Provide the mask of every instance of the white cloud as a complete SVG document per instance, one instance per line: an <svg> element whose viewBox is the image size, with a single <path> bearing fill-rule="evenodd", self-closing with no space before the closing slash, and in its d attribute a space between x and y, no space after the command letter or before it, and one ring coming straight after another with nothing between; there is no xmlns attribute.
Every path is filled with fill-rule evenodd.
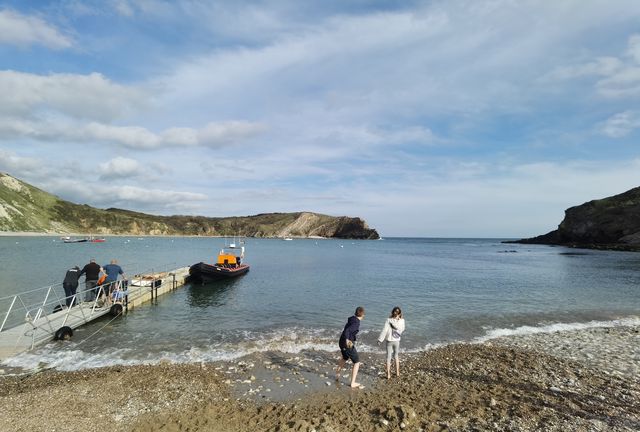
<svg viewBox="0 0 640 432"><path fill-rule="evenodd" d="M70 48L73 44L73 40L69 37L63 34L56 28L38 17L32 16L28 16L6 9L0 11L0 44L5 44L21 46L42 45L54 49L61 49Z"/></svg>
<svg viewBox="0 0 640 432"><path fill-rule="evenodd" d="M79 203L85 203L100 208L114 207L156 213L164 213L177 210L190 211L198 207L209 199L207 195L202 193L179 191L129 185L120 186L108 184L100 184L88 181L78 181L70 180L62 176L48 178L38 182L38 187L72 202Z"/></svg>
<svg viewBox="0 0 640 432"><path fill-rule="evenodd" d="M147 105L151 98L142 88L116 84L97 72L86 75L72 74L61 74L39 75L8 70L0 71L0 92L3 96L0 100L0 113L7 115L30 117L38 115L63 115L81 119L90 119L100 121L110 121L134 112Z"/></svg>
<svg viewBox="0 0 640 432"><path fill-rule="evenodd" d="M579 78L598 77L594 87L599 95L609 98L629 98L640 96L640 34L633 34L628 39L626 52L618 57L599 57L589 62L573 65L559 67L543 77L545 81L562 80L570 80Z"/></svg>
<svg viewBox="0 0 640 432"><path fill-rule="evenodd" d="M200 146L216 148L243 141L262 133L265 129L264 125L255 123L235 121L209 123L200 129L186 128L171 128L159 133L155 133L145 128L136 126L116 126L93 122L84 124L76 122L65 122L61 120L56 122L40 121L30 121L13 118L0 118L0 139L25 138L52 142L105 143L114 144L133 149L156 149L166 147L193 147Z"/></svg>
<svg viewBox="0 0 640 432"><path fill-rule="evenodd" d="M422 144L426 145L435 143L437 139L429 128L421 126L398 127L391 129L385 129L374 127L362 127L346 126L344 127L334 127L322 132L318 138L323 141L331 141L346 145L355 143L357 147L368 147L372 145L418 144Z"/></svg>
<svg viewBox="0 0 640 432"><path fill-rule="evenodd" d="M143 174L141 165L136 160L122 157L117 157L99 165L99 171L101 174L100 179L119 179L129 177L134 177Z"/></svg>
<svg viewBox="0 0 640 432"><path fill-rule="evenodd" d="M44 163L37 159L26 157L22 157L15 154L15 153L0 149L0 170L4 171L14 176L25 175L36 173L44 168Z"/></svg>
<svg viewBox="0 0 640 432"><path fill-rule="evenodd" d="M200 119L202 115L225 116L242 114L249 118L258 118L268 123L279 149L315 145L316 139L298 140L291 137L317 137L341 130L360 129L361 147L369 140L374 143L376 130L412 126L439 131L437 123L445 119L447 128L440 135L453 135L496 116L536 115L537 110L562 105L562 98L576 96L565 81L577 75L603 80L626 68L628 58L602 55L583 64L556 69L566 61L568 55L586 51L579 44L586 40L590 45L594 26L618 26L622 15L631 20L640 14L629 1L608 5L597 3L582 4L496 1L492 2L431 2L394 11L359 14L339 14L286 27L266 42L218 48L206 54L179 62L156 82L168 91L160 97L162 106L171 106L185 116ZM545 75L560 83L557 93L550 95L549 85L538 78ZM602 94L616 92L615 83L603 81Z"/></svg>
<svg viewBox="0 0 640 432"><path fill-rule="evenodd" d="M263 132L266 130L266 126L262 124L239 121L228 121L226 122L211 122L201 129L197 131L197 142L201 145L212 147L218 147L251 137Z"/></svg>
<svg viewBox="0 0 640 432"><path fill-rule="evenodd" d="M156 189L150 189L133 186L125 186L121 187L114 187L108 192L113 194L113 198L116 202L123 203L134 204L138 203L143 204L165 205L171 202L180 201L204 201L208 199L207 195L200 193L186 192L166 190Z"/></svg>
<svg viewBox="0 0 640 432"><path fill-rule="evenodd" d="M624 112L618 113L610 117L601 127L601 133L602 133L613 138L621 138L626 136L634 130L640 128L640 112L636 111L626 111Z"/></svg>
<svg viewBox="0 0 640 432"><path fill-rule="evenodd" d="M623 68L624 63L619 59L615 57L599 57L592 61L587 63L576 65L564 66L557 68L545 76L544 79L549 81L556 80L568 80L593 76L602 76L604 77L613 75Z"/></svg>
<svg viewBox="0 0 640 432"><path fill-rule="evenodd" d="M201 128L172 127L158 133L141 126L127 126L108 124L119 118L123 118L141 112L143 107L152 105L150 93L140 87L120 85L96 73L87 75L55 74L44 76L12 71L0 71L0 94L4 95L0 102L0 134L0 139L23 138L45 141L97 142L112 143L130 148L151 149L166 147L205 146L214 148L238 142L266 131L264 124L244 121L232 121L208 122Z"/></svg>
<svg viewBox="0 0 640 432"><path fill-rule="evenodd" d="M633 59L640 66L640 34L636 34L629 37L628 44L627 55Z"/></svg>
<svg viewBox="0 0 640 432"><path fill-rule="evenodd" d="M132 6L129 2L128 0L112 0L112 3L117 13L123 16L128 17L132 17L134 14L134 10Z"/></svg>

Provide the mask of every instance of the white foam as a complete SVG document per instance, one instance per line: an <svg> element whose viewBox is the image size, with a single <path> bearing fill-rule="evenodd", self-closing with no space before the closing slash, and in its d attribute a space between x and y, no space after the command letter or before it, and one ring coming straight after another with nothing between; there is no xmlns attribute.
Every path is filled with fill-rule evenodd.
<svg viewBox="0 0 640 432"><path fill-rule="evenodd" d="M511 329L507 328L489 329L485 335L474 339L474 342L482 343L496 338L516 336L523 336L544 333L566 332L571 331L584 330L596 328L618 327L622 326L627 327L633 327L640 326L640 317L628 317L619 319L607 321L592 321L584 323L575 322L573 323L556 323L537 326L522 326Z"/></svg>
<svg viewBox="0 0 640 432"><path fill-rule="evenodd" d="M226 361L231 361L248 355L267 352L277 352L289 354L298 354L303 351L319 351L337 354L338 349L335 331L321 329L287 328L264 333L260 332L243 331L241 342L212 342L177 352L165 351L140 353L138 349L126 348L111 350L105 347L105 351L89 352L81 349L81 342L67 342L62 350L59 343L49 344L35 351L23 353L3 361L1 365L33 371L49 368L65 371L71 371L112 366L153 365L165 362L174 363L192 363ZM511 328L486 329L486 334L471 341L473 343L482 343L496 338L591 329L622 326L640 326L640 317L629 317L610 321L592 321L584 323L558 323L535 326L523 326ZM428 343L414 348L402 348L404 353L418 353L435 349L450 343ZM385 346L368 345L359 341L358 351L369 353L382 353Z"/></svg>
<svg viewBox="0 0 640 432"><path fill-rule="evenodd" d="M32 352L21 353L2 362L3 366L20 368L32 371L47 368L51 368L63 371L70 371L111 366L154 365L162 362L177 363L189 363L229 361L252 354L272 351L290 354L296 354L306 350L337 352L338 348L333 332L296 328L290 328L264 333L243 332L244 339L240 342L213 342L206 346L189 348L180 352L164 351L144 354L136 353L133 348L128 348L95 353L84 351L79 347L80 343L70 342L61 350L58 344L49 344ZM358 349L372 350L366 345Z"/></svg>

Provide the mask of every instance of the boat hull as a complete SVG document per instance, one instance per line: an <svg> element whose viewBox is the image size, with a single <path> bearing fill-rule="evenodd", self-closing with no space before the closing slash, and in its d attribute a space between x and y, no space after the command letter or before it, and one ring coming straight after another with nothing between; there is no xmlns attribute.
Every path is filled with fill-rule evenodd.
<svg viewBox="0 0 640 432"><path fill-rule="evenodd" d="M201 262L191 266L189 269L189 277L191 281L205 283L220 280L231 279L246 274L249 270L250 266L246 264L242 264L239 266L233 268L229 268L221 266L208 264Z"/></svg>

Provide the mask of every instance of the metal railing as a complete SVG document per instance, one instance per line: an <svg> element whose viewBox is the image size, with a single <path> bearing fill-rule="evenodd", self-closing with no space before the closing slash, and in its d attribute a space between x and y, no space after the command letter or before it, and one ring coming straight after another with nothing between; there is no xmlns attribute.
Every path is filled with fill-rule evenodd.
<svg viewBox="0 0 640 432"><path fill-rule="evenodd" d="M56 326L59 326L59 313L64 313L63 326L67 321L71 313L77 313L82 315L83 321L87 322L93 319L97 309L103 312L103 305L99 300L103 293L108 298L109 294L106 290L110 287L121 290L129 295L138 295L151 288L152 297L157 297L157 288L156 279L152 278L149 286L126 286L121 279L114 287L112 283L90 288L79 289L76 294L69 297L59 294L64 291L62 284L55 284L0 298L0 314L4 314L0 327L0 332L25 324L30 324L33 328L42 327L47 328L51 333L55 331L51 322L52 315L56 317ZM144 275L151 275L166 274L166 278L171 278L170 271L177 268L175 263L153 267L147 271L139 272L130 277L129 281L137 279L143 280ZM86 298L89 291L95 292L94 299L87 308L88 303L81 300ZM173 289L176 284L174 275L173 280ZM67 308L67 304L73 305Z"/></svg>

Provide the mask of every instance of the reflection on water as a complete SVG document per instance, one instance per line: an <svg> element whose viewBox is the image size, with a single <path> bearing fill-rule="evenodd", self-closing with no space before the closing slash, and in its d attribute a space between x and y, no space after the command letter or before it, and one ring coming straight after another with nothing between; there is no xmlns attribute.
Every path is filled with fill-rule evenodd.
<svg viewBox="0 0 640 432"><path fill-rule="evenodd" d="M191 283L186 287L188 291L188 296L187 300L190 306L199 308L216 307L225 305L228 299L229 291L239 283L238 279L228 279L205 284Z"/></svg>

